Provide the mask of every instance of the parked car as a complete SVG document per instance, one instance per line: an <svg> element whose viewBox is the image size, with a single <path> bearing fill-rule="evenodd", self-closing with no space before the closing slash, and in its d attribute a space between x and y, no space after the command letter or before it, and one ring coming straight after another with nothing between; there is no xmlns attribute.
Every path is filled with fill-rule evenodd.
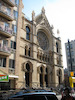
<svg viewBox="0 0 75 100"><path fill-rule="evenodd" d="M19 92L14 95L11 96L7 99L5 100L58 100L56 96L56 93L52 92L48 92L43 90L38 90L26 91L26 90L22 92L22 91Z"/></svg>

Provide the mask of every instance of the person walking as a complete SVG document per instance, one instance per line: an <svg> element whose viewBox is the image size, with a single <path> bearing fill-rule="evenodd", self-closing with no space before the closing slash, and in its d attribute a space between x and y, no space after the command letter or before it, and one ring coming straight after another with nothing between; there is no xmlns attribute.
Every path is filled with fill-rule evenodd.
<svg viewBox="0 0 75 100"><path fill-rule="evenodd" d="M70 91L69 88L65 88L64 91L64 93L61 99L62 100L75 100L75 98L74 97L70 95Z"/></svg>

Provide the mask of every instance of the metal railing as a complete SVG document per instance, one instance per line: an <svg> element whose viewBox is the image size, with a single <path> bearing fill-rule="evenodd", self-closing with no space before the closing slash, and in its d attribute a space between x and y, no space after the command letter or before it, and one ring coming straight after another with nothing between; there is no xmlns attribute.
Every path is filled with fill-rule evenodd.
<svg viewBox="0 0 75 100"><path fill-rule="evenodd" d="M10 2L12 2L15 6L15 0L10 0Z"/></svg>
<svg viewBox="0 0 75 100"><path fill-rule="evenodd" d="M4 25L0 23L0 30L12 35L13 34L13 30L11 28L7 27Z"/></svg>
<svg viewBox="0 0 75 100"><path fill-rule="evenodd" d="M0 12L2 12L10 17L14 19L14 17L13 13L9 12L6 6L1 5L0 8Z"/></svg>
<svg viewBox="0 0 75 100"><path fill-rule="evenodd" d="M11 49L8 47L4 45L3 46L0 42L0 51L7 52L7 53L11 53Z"/></svg>

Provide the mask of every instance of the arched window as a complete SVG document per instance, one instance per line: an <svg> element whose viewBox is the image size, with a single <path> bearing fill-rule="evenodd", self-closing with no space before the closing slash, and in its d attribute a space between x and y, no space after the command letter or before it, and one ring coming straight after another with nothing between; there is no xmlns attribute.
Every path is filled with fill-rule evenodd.
<svg viewBox="0 0 75 100"><path fill-rule="evenodd" d="M30 29L27 25L26 27L26 39L29 40L30 40Z"/></svg>
<svg viewBox="0 0 75 100"><path fill-rule="evenodd" d="M26 67L27 71L30 71L30 67L28 63L27 62Z"/></svg>
<svg viewBox="0 0 75 100"><path fill-rule="evenodd" d="M28 53L29 57L30 56L31 50L31 48L29 48Z"/></svg>
<svg viewBox="0 0 75 100"><path fill-rule="evenodd" d="M37 52L37 58L39 58L39 52Z"/></svg>
<svg viewBox="0 0 75 100"><path fill-rule="evenodd" d="M26 48L27 49L25 46L25 56L27 52Z"/></svg>
<svg viewBox="0 0 75 100"><path fill-rule="evenodd" d="M58 47L58 43L56 43L56 52L58 53L59 52Z"/></svg>
<svg viewBox="0 0 75 100"><path fill-rule="evenodd" d="M40 70L42 74L43 71L43 68L41 66Z"/></svg>

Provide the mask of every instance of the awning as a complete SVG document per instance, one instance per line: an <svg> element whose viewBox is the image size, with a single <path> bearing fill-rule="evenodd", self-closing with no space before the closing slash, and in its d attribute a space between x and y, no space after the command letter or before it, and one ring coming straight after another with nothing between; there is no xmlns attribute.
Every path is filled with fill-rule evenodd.
<svg viewBox="0 0 75 100"><path fill-rule="evenodd" d="M9 75L9 78L19 78L19 76L13 75Z"/></svg>
<svg viewBox="0 0 75 100"><path fill-rule="evenodd" d="M75 83L75 77L72 77L72 82Z"/></svg>

